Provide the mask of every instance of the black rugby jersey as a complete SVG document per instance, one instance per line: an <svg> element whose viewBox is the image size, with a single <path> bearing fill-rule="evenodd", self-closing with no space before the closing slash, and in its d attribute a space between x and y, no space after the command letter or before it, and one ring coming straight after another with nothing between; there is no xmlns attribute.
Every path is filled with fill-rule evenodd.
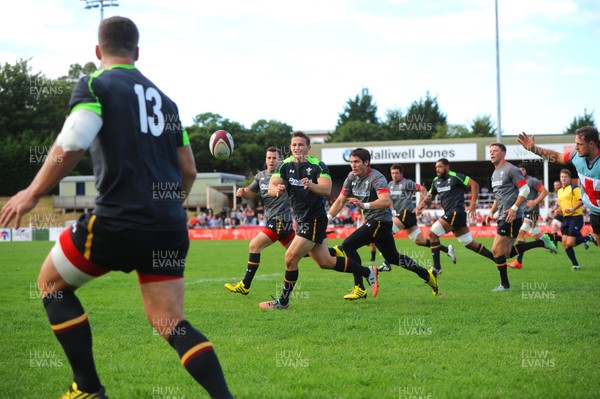
<svg viewBox="0 0 600 399"><path fill-rule="evenodd" d="M462 174L449 171L447 176L441 178L436 176L429 191L434 198L436 194L438 194L445 213L455 211L465 212L465 203L464 199L465 189L469 181L469 177Z"/></svg>
<svg viewBox="0 0 600 399"><path fill-rule="evenodd" d="M288 193L297 222L302 222L320 216L326 216L323 197L313 193L309 189L305 189L300 180L307 177L314 183L318 183L319 177L325 177L331 179L327 165L318 159L309 156L305 162L299 163L294 163L294 157L290 156L281 162L277 167L271 177L281 177L286 185Z"/></svg>
<svg viewBox="0 0 600 399"><path fill-rule="evenodd" d="M87 109L100 115L103 120L102 128L91 145L90 150L98 194L94 213L112 219L114 224L142 230L164 230L185 228L186 216L182 206L183 192L182 177L179 169L177 148L189 144L186 131L182 130L177 107L174 102L161 91L133 65L115 65L107 69L102 69L80 79L75 88L70 101L71 112L80 109Z"/></svg>

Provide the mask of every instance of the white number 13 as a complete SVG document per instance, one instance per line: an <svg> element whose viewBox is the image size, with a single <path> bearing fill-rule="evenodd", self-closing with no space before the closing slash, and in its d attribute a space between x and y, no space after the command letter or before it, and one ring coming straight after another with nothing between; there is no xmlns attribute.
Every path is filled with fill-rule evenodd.
<svg viewBox="0 0 600 399"><path fill-rule="evenodd" d="M161 97L157 90L151 86L144 92L144 87L140 84L134 84L134 90L137 96L138 100L140 115L139 114L140 122L140 128L143 133L148 133L148 128L153 136L160 136L163 131L165 123L164 115L161 111L162 102ZM154 103L152 108L153 114L148 116L146 104L146 100Z"/></svg>

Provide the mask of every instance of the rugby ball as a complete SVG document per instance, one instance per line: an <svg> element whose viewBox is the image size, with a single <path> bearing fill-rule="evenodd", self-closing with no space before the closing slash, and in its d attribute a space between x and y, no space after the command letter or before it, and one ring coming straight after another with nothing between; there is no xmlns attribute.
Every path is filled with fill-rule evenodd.
<svg viewBox="0 0 600 399"><path fill-rule="evenodd" d="M224 130L216 130L211 136L209 142L209 149L211 153L216 159L221 160L225 160L231 157L233 153L234 149L234 142L231 134Z"/></svg>

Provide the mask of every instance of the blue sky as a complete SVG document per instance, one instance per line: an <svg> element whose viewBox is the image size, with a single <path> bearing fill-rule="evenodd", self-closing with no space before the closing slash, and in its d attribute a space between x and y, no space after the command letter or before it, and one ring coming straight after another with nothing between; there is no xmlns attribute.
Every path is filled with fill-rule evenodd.
<svg viewBox="0 0 600 399"><path fill-rule="evenodd" d="M441 1L399 0L306 0L294 2L271 0L193 1L119 0L120 7L105 8L104 16L121 15L133 18L141 32L139 68L177 102L184 125L190 125L195 114L212 112L247 126L260 119L276 119L302 130L333 129L348 99L368 88L378 106L380 118L384 118L386 110L406 107L429 92L436 97L450 124L467 124L478 115L489 114L496 121L495 23L493 0L451 0ZM600 5L597 0L499 0L502 125L504 133L510 135L525 131L538 134L560 133L576 115L582 115L585 109L600 119ZM53 78L67 74L69 64L93 61L100 10L85 10L83 0L18 0L0 15L0 63L13 63L20 58L31 59L32 70Z"/></svg>

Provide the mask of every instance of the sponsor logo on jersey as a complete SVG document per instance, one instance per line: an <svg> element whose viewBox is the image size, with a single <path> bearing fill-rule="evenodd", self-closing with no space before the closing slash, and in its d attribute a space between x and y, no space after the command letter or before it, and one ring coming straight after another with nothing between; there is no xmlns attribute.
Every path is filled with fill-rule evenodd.
<svg viewBox="0 0 600 399"><path fill-rule="evenodd" d="M290 176L289 181L290 185L294 186L298 186L302 187L303 185L299 180L291 177Z"/></svg>

